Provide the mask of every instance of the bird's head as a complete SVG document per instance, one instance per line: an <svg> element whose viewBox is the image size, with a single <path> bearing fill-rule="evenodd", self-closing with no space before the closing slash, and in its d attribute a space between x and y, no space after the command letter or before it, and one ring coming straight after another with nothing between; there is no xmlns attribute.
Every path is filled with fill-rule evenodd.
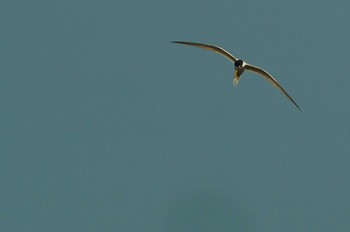
<svg viewBox="0 0 350 232"><path fill-rule="evenodd" d="M242 67L243 63L243 61L241 60L236 60L234 64L235 65L235 69L237 69L241 67Z"/></svg>

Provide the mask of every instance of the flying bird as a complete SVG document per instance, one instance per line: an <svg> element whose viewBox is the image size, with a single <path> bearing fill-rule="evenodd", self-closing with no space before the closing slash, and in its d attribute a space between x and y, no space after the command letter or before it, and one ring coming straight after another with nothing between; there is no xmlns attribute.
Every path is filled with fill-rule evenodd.
<svg viewBox="0 0 350 232"><path fill-rule="evenodd" d="M275 87L281 91L297 108L301 111L301 110L297 104L291 97L274 78L266 71L265 70L247 63L242 60L237 58L222 48L212 45L191 42L175 41L171 41L174 43L181 44L198 47L204 49L209 50L224 56L234 63L235 68L233 81L233 85L236 86L238 83L241 76L244 72L246 70L256 73L263 77L268 81Z"/></svg>

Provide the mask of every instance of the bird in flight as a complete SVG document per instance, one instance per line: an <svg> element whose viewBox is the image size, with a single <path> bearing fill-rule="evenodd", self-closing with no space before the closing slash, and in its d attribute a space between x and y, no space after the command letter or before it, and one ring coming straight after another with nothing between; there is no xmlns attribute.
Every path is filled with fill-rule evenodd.
<svg viewBox="0 0 350 232"><path fill-rule="evenodd" d="M222 55L224 56L234 63L235 68L233 81L233 85L236 86L238 83L241 76L245 70L247 70L255 73L260 75L266 79L268 81L275 87L281 91L296 107L301 111L301 110L297 104L291 97L274 78L266 71L265 70L247 63L242 60L238 59L228 52L222 48L215 46L206 44L190 42L176 41L171 41L174 43L181 44L198 47L204 49L209 50Z"/></svg>

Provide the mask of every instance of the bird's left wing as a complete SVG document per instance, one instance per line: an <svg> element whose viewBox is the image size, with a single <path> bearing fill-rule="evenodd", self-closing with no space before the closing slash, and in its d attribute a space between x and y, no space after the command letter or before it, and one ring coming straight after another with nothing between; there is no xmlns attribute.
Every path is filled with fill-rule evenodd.
<svg viewBox="0 0 350 232"><path fill-rule="evenodd" d="M199 43L189 42L177 41L173 41L171 42L181 44L188 45L198 47L204 49L209 50L222 55L224 56L233 62L234 62L238 59L231 54L222 48L212 45L205 44Z"/></svg>
<svg viewBox="0 0 350 232"><path fill-rule="evenodd" d="M275 87L281 91L297 108L301 111L301 110L297 104L291 97L282 87L268 72L258 67L248 64L246 64L246 69L250 71L254 72L262 76L263 77L268 81Z"/></svg>

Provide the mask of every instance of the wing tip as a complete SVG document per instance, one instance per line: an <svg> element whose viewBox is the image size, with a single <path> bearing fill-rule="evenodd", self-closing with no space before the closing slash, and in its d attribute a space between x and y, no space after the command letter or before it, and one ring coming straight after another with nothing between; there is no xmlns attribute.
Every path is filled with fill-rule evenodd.
<svg viewBox="0 0 350 232"><path fill-rule="evenodd" d="M294 105L298 108L301 113L302 111L300 107L299 107L295 101L291 98L290 99Z"/></svg>
<svg viewBox="0 0 350 232"><path fill-rule="evenodd" d="M181 44L185 44L187 42L179 41L170 41L170 43L176 43Z"/></svg>
<svg viewBox="0 0 350 232"><path fill-rule="evenodd" d="M297 105L296 105L300 112L303 112L299 106Z"/></svg>

